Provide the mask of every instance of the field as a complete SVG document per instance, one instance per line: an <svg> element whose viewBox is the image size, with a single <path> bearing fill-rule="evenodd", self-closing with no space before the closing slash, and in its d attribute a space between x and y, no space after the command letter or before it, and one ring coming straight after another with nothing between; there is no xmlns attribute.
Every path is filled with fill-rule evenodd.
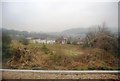
<svg viewBox="0 0 120 81"><path fill-rule="evenodd" d="M110 53L100 49L96 48L84 48L80 45L62 44L37 44L32 43L27 45L24 45L16 41L12 41L10 47L12 54L11 58L7 60L3 63L3 68L21 69L25 69L42 70L118 70L119 68L118 69L119 58L116 56Z"/></svg>

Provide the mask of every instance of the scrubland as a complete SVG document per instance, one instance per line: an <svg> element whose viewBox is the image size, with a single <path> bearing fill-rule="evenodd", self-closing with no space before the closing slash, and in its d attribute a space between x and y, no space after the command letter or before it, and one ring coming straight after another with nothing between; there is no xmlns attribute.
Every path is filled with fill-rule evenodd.
<svg viewBox="0 0 120 81"><path fill-rule="evenodd" d="M83 46L81 45L62 44L47 44L31 43L27 45L23 45L23 44L17 41L12 41L12 42L10 45L10 50L12 53L11 58L7 59L3 64L3 68L18 69L24 69L41 70L117 70L119 69L118 64L119 66L119 57L116 55L101 49L97 48L83 48Z"/></svg>

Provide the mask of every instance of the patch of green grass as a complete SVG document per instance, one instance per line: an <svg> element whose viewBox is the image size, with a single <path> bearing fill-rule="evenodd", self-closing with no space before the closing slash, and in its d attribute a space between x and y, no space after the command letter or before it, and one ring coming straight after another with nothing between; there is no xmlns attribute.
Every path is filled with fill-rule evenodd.
<svg viewBox="0 0 120 81"><path fill-rule="evenodd" d="M44 43L41 49L45 54L48 54L50 51Z"/></svg>

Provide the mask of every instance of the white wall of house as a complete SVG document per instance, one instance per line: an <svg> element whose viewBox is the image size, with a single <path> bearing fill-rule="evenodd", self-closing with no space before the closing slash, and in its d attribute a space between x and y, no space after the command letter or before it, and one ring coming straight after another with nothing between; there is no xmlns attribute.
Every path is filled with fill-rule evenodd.
<svg viewBox="0 0 120 81"><path fill-rule="evenodd" d="M65 44L67 42L64 40L62 40L62 44Z"/></svg>
<svg viewBox="0 0 120 81"><path fill-rule="evenodd" d="M55 40L47 40L47 44L54 44L55 42Z"/></svg>
<svg viewBox="0 0 120 81"><path fill-rule="evenodd" d="M30 40L30 43L39 43L50 44L54 44L55 42L55 40L45 40L37 39L34 39Z"/></svg>
<svg viewBox="0 0 120 81"><path fill-rule="evenodd" d="M47 42L47 40L40 40L39 43L43 43L46 44Z"/></svg>

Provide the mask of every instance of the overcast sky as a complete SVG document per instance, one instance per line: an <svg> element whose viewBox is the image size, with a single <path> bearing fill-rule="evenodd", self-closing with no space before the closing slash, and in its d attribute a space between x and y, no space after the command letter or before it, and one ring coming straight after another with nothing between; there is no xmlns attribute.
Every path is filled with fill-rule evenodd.
<svg viewBox="0 0 120 81"><path fill-rule="evenodd" d="M56 32L61 31L72 28L76 28L81 27L81 28L85 27L89 27L93 25L98 25L102 23L102 22L106 22L106 24L110 27L117 27L118 25L118 7L117 2L81 2L78 0L41 0L38 2L3 2L2 5L2 26L5 28L21 30L33 31L37 31L37 32L41 31L46 32Z"/></svg>

